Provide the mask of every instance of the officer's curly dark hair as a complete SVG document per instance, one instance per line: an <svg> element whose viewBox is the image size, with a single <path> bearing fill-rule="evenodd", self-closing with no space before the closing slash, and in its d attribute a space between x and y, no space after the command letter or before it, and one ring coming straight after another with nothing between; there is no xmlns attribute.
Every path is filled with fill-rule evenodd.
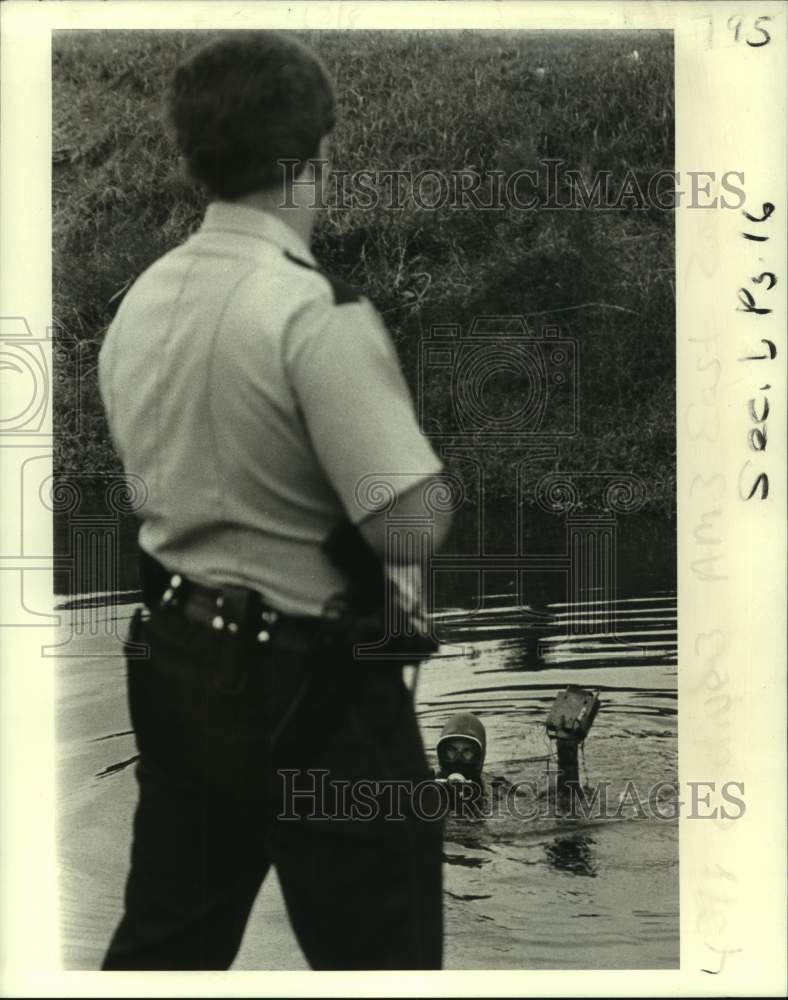
<svg viewBox="0 0 788 1000"><path fill-rule="evenodd" d="M211 43L190 56L175 72L168 103L169 117L175 131L177 144L193 179L205 184L213 195L228 200L280 184L284 175L280 160L298 160L291 177L297 175L309 159L316 157L321 138L333 128L335 107L332 83L318 57L290 35L274 31L249 31Z"/></svg>

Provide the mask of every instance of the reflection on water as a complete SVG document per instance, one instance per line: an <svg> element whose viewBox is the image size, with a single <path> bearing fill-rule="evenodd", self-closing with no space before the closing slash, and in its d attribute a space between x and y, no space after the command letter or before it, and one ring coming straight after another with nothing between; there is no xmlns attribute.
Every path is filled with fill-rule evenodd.
<svg viewBox="0 0 788 1000"><path fill-rule="evenodd" d="M676 594L656 591L643 597L618 601L613 609L614 634L606 633L610 609L599 615L592 603L575 610L564 602L543 606L535 614L506 602L470 614L460 608L439 613L442 646L422 668L417 696L421 727L428 750L433 750L445 720L456 711L472 711L483 720L488 734L487 771L509 782L548 786L557 764L543 725L556 693L571 682L598 690L602 706L581 754L581 777L590 793L603 787L614 818L564 819L544 813L526 819L505 809L484 819L448 818L445 833L446 966L457 968L662 968L678 966L678 824L627 807L626 790L630 781L644 799L653 785L677 781Z"/></svg>
<svg viewBox="0 0 788 1000"><path fill-rule="evenodd" d="M595 843L594 839L588 836L578 835L564 837L558 837L551 843L546 844L544 848L546 856L550 862L557 870L570 872L575 875L594 877L597 873L597 867L592 848Z"/></svg>
<svg viewBox="0 0 788 1000"><path fill-rule="evenodd" d="M624 798L630 781L646 799L650 788L677 781L676 617L675 593L658 590L603 608L587 603L578 609L564 603L545 603L535 611L512 605L510 594L474 613L458 608L439 613L442 646L420 671L416 702L425 745L431 752L448 717L459 710L479 714L487 729L487 773L508 783L546 785L556 772L554 751L543 726L556 693L572 682L598 691L602 706L581 755L581 779L590 792L604 787L613 808ZM678 966L678 823L624 808L612 819L592 817L578 821L547 815L529 819L505 809L490 817L472 820L450 817L445 830L444 857L446 966L450 968L669 968ZM86 655L69 661L69 683L63 702L60 738L97 762L90 772L103 789L127 778L136 758L123 702L109 715L90 658L96 646L95 634L84 629L71 637L69 651ZM124 635L132 606L119 603L99 612ZM95 789L64 780L90 799ZM79 602L73 621L93 610ZM81 758L64 754L64 768Z"/></svg>

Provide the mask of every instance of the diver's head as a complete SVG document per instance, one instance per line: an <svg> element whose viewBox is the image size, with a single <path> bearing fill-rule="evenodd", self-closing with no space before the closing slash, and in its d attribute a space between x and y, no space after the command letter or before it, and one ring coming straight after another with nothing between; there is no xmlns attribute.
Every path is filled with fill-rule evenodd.
<svg viewBox="0 0 788 1000"><path fill-rule="evenodd" d="M453 774L460 774L463 778L480 783L486 750L486 736L484 726L476 716L470 713L459 713L451 718L443 728L437 746L440 777L447 778Z"/></svg>

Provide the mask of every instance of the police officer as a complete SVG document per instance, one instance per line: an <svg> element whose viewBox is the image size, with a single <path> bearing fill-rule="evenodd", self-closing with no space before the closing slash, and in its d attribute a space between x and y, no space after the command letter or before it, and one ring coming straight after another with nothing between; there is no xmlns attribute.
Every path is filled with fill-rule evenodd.
<svg viewBox="0 0 788 1000"><path fill-rule="evenodd" d="M409 691L390 660L354 659L344 631L338 641L326 609L336 610L354 589L324 544L339 528L386 565L386 515L371 513L361 485L371 473L388 483L403 514L424 514L424 491L442 466L420 431L391 340L370 302L320 269L309 248L323 185L335 100L327 73L313 53L282 33L248 32L207 45L176 71L168 107L179 148L192 177L207 187L213 199L199 231L144 272L126 295L100 351L100 385L111 432L126 472L143 477L149 491L139 536L145 609L134 618L129 639L147 645L148 657L128 660L129 704L140 756L137 768L139 792L124 913L104 959L104 969L224 969L237 953L252 903L270 865L276 867L293 928L309 963L317 969L438 968L441 961L441 829L400 802L393 816L343 813L342 782L423 781L430 777ZM434 528L439 545L447 526L445 517Z"/></svg>

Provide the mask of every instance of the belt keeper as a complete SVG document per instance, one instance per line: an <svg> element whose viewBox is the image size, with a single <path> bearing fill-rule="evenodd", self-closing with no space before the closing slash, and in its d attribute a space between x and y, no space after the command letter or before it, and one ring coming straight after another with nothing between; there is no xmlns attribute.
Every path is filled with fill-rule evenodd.
<svg viewBox="0 0 788 1000"><path fill-rule="evenodd" d="M216 689L224 693L235 696L239 695L244 691L247 681L247 663L243 644L239 641L241 628L247 624L250 614L251 592L241 587L227 586L216 600L216 607L223 612L213 619L213 627L224 631L219 657L218 671L215 680Z"/></svg>
<svg viewBox="0 0 788 1000"><path fill-rule="evenodd" d="M160 608L164 609L177 606L178 602L178 596L177 592L182 585L183 581L181 575L176 573L170 577L169 585L162 595L160 602Z"/></svg>

